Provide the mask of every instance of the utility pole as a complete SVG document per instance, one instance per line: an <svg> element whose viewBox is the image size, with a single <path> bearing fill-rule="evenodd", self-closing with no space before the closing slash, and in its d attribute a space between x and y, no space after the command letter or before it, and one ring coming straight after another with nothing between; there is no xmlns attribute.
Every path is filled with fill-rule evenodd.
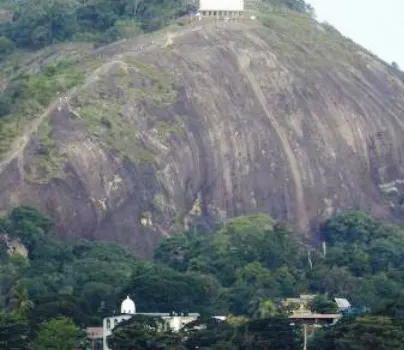
<svg viewBox="0 0 404 350"><path fill-rule="evenodd" d="M307 325L305 322L303 325L304 333L304 337L303 350L307 350Z"/></svg>
<svg viewBox="0 0 404 350"><path fill-rule="evenodd" d="M311 271L313 268L313 264L311 258L311 253L309 249L307 251L308 257L308 261Z"/></svg>

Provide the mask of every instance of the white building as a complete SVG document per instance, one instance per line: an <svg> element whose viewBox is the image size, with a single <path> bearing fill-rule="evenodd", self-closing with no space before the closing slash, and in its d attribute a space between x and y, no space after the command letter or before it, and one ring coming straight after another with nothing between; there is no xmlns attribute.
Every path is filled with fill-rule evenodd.
<svg viewBox="0 0 404 350"><path fill-rule="evenodd" d="M336 303L340 312L348 310L351 306L350 302L347 299L343 298L335 298L334 300Z"/></svg>
<svg viewBox="0 0 404 350"><path fill-rule="evenodd" d="M121 304L121 314L108 317L103 319L103 350L109 350L107 343L107 337L111 335L113 330L117 325L123 321L130 319L136 312L136 307L134 302L128 296Z"/></svg>
<svg viewBox="0 0 404 350"><path fill-rule="evenodd" d="M134 301L128 296L121 304L121 314L108 317L103 319L103 350L110 350L107 344L107 337L111 335L114 328L120 323L131 318L136 314L139 315L143 315L153 317L158 317L162 318L165 322L166 327L176 332L185 326L185 325L198 319L200 315L197 313L193 313L185 315L172 315L168 313L136 313L136 307Z"/></svg>
<svg viewBox="0 0 404 350"><path fill-rule="evenodd" d="M199 7L199 12L202 17L228 18L228 19L240 17L244 14L244 0L200 0Z"/></svg>

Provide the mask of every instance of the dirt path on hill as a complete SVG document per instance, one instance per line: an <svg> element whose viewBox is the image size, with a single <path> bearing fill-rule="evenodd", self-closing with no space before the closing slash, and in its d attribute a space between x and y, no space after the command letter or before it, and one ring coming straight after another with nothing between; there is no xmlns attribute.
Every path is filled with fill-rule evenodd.
<svg viewBox="0 0 404 350"><path fill-rule="evenodd" d="M0 176L8 165L17 158L23 159L20 155L25 149L31 138L37 131L39 127L47 117L49 117L60 104L59 96L45 109L43 113L26 127L24 132L11 144L9 151L0 162ZM111 61L104 64L91 73L87 78L84 84L78 87L75 87L64 95L64 100L70 100L78 92L85 89L99 79L101 75L108 73L109 69L116 64L120 64L126 68L127 64L123 61L118 59L124 55L119 54ZM202 27L195 28L193 27L180 32L168 33L162 40L154 41L150 41L148 45L143 46L139 49L132 51L131 54L139 55L139 54L159 46L166 46L168 41L171 45L174 39L196 30L202 29ZM23 164L19 164L20 173L23 168ZM23 178L25 174L20 174Z"/></svg>
<svg viewBox="0 0 404 350"><path fill-rule="evenodd" d="M12 143L10 151L0 163L0 175L8 165L15 159L20 156L20 153L24 151L25 148L29 142L33 134L35 134L42 123L60 104L58 97L48 106L42 114L26 127L26 130ZM76 94L80 90L87 88L91 84L98 80L100 75L106 73L112 65L113 65L120 61L111 61L98 68L89 76L87 78L85 82L79 89L76 87L70 90L64 97L68 100Z"/></svg>

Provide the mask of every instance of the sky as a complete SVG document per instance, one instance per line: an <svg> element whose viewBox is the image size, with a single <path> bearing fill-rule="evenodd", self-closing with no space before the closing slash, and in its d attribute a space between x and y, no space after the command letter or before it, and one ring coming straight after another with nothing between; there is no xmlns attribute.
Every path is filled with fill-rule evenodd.
<svg viewBox="0 0 404 350"><path fill-rule="evenodd" d="M404 68L404 0L307 0L316 10L317 18L320 22L326 21L335 27L345 36L349 37L354 41L372 52L388 63L395 61L402 68Z"/></svg>

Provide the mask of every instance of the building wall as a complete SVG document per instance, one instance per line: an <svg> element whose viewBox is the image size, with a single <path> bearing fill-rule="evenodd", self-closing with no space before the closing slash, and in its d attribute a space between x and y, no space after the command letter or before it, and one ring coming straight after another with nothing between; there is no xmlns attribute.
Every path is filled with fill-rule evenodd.
<svg viewBox="0 0 404 350"><path fill-rule="evenodd" d="M132 318L133 315L126 314L128 315L118 315L106 318L104 318L103 323L103 349L106 350L110 350L110 349L107 344L107 337L112 334L112 330L115 329L113 328L123 321Z"/></svg>
<svg viewBox="0 0 404 350"><path fill-rule="evenodd" d="M161 317L165 322L165 328L177 332L183 327L187 324L194 321L198 319L199 314L193 314L185 316L170 316L169 314L159 313L139 313L142 315L153 317ZM116 326L123 321L131 318L135 315L126 314L124 315L119 315L111 317L104 318L103 323L103 344L104 350L111 350L107 345L107 337L111 335L114 328Z"/></svg>
<svg viewBox="0 0 404 350"><path fill-rule="evenodd" d="M101 327L87 327L86 330L87 340L89 340L91 347L92 350L103 350L103 328Z"/></svg>
<svg viewBox="0 0 404 350"><path fill-rule="evenodd" d="M191 322L198 320L198 316L171 316L163 319L166 321L167 328L175 332L177 332L187 324Z"/></svg>
<svg viewBox="0 0 404 350"><path fill-rule="evenodd" d="M86 333L88 338L91 339L99 339L103 337L103 328L101 327L89 327L87 328L86 329Z"/></svg>
<svg viewBox="0 0 404 350"><path fill-rule="evenodd" d="M200 0L200 4L199 9L201 11L232 11L237 12L244 11L244 0Z"/></svg>

